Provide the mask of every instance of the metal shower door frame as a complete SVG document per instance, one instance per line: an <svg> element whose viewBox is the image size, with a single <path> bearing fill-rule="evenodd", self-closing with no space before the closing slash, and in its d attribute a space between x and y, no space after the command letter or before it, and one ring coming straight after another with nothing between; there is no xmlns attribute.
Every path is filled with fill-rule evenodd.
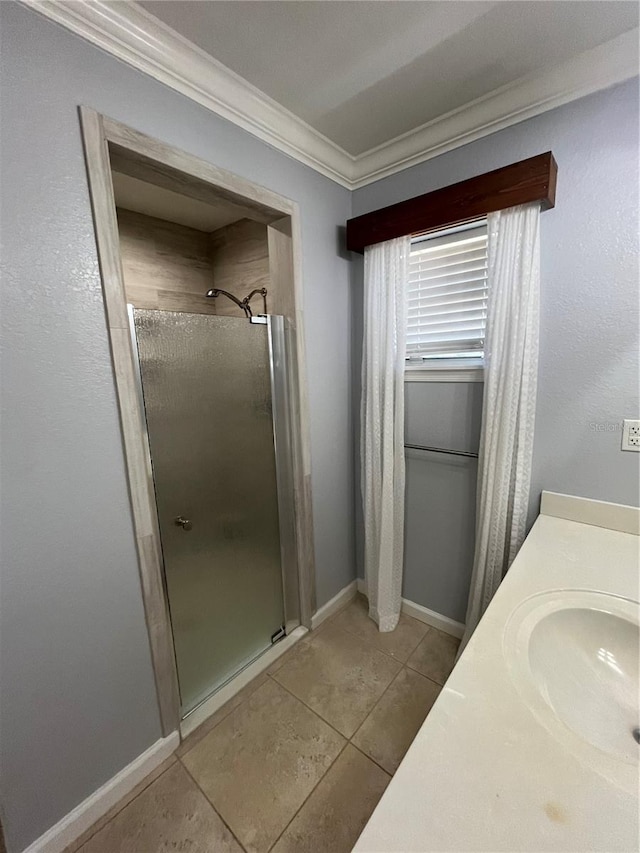
<svg viewBox="0 0 640 853"><path fill-rule="evenodd" d="M293 331L283 315L259 315L245 322L267 325L267 332L270 382L272 405L272 427L276 478L285 632L289 634L301 624L299 586L295 525L295 506L292 455L292 432L290 403L291 397L289 385L291 377L289 358L291 350ZM137 393L142 417L142 433L144 448L145 463L150 479L154 481L152 459L145 408L141 366L135 326L135 306L127 303L127 312L134 363ZM156 499L154 494L154 507L156 514L158 541L160 545L165 602L170 612L170 607L164 555L162 547ZM196 314L199 318L209 315Z"/></svg>
<svg viewBox="0 0 640 853"><path fill-rule="evenodd" d="M283 315L266 315L269 351L269 365L272 400L272 417L279 523L285 623L286 635L292 632L300 623L300 597L295 525L295 496L292 457L292 439L290 378L291 329Z"/></svg>

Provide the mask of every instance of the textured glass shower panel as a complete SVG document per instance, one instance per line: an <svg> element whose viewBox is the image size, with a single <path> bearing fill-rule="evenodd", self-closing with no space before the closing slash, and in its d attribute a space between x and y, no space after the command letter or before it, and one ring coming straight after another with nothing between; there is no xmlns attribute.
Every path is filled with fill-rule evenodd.
<svg viewBox="0 0 640 853"><path fill-rule="evenodd" d="M134 318L166 576L183 711L187 713L271 644L270 637L284 622L283 596L271 397L268 327L244 319L135 309ZM179 516L191 523L189 531L175 522Z"/></svg>

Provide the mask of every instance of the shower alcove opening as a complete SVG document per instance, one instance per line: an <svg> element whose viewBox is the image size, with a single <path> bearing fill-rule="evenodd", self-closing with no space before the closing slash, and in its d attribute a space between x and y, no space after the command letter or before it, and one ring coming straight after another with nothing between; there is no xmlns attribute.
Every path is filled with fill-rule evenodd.
<svg viewBox="0 0 640 853"><path fill-rule="evenodd" d="M140 569L141 582L163 733L179 730L185 735L309 629L315 604L309 444L302 321L298 209L296 203L83 107L80 113Z"/></svg>

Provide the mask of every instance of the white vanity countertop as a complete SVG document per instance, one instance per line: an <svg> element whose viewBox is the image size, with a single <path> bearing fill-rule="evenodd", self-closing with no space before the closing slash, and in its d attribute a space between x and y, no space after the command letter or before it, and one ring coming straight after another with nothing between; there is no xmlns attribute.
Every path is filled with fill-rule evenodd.
<svg viewBox="0 0 640 853"><path fill-rule="evenodd" d="M555 590L594 590L639 601L639 539L636 535L550 515L540 515L472 638L354 848L355 853L411 853L415 851L581 851L637 851L639 838L637 786L616 785L561 745L535 717L514 686L503 650L504 629L514 609L532 595ZM545 493L542 511L609 524L626 529L637 529L638 511L607 504Z"/></svg>

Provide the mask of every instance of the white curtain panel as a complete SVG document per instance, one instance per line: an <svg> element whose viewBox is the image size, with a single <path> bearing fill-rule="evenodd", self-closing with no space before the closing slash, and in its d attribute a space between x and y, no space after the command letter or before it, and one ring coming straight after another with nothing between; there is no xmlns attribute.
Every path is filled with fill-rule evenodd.
<svg viewBox="0 0 640 853"><path fill-rule="evenodd" d="M365 574L369 604L369 614L382 632L392 631L397 625L400 613L403 561L405 467L404 456L404 384L408 267L411 244L409 236L366 247L364 270L364 326L361 413L361 475L365 536Z"/></svg>
<svg viewBox="0 0 640 853"><path fill-rule="evenodd" d="M484 392L478 475L476 538L474 561L463 646L467 642L524 540L530 488L538 365L540 252L539 247L539 203L512 208L488 215L488 300L485 345Z"/></svg>

